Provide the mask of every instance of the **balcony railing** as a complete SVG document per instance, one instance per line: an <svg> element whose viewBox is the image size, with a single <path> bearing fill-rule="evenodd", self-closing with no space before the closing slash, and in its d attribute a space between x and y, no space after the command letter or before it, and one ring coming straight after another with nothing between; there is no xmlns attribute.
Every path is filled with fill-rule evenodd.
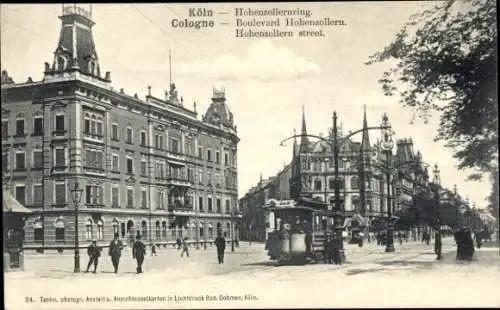
<svg viewBox="0 0 500 310"><path fill-rule="evenodd" d="M171 211L175 210L184 211L189 211L193 210L193 208L192 204L188 201L183 202L180 200L176 200L172 201L169 201L168 204L168 210Z"/></svg>
<svg viewBox="0 0 500 310"><path fill-rule="evenodd" d="M179 186L190 186L191 184L191 182L187 179L189 178L179 175L172 175L168 177L168 181L167 182L172 185Z"/></svg>
<svg viewBox="0 0 500 310"><path fill-rule="evenodd" d="M103 208L105 207L103 203L88 203L86 204L87 208Z"/></svg>

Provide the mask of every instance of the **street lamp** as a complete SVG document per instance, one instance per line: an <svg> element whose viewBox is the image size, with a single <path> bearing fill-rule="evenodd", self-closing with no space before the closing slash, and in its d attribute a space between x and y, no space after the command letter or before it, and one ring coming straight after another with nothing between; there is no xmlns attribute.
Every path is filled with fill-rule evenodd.
<svg viewBox="0 0 500 310"><path fill-rule="evenodd" d="M353 132L344 137L339 141L338 137L337 118L337 114L334 110L333 117L333 143L323 137L315 135L307 134L296 135L296 134L281 141L280 145L284 147L284 142L290 139L298 137L309 137L316 138L323 141L330 146L333 155L334 165L334 200L333 198L334 205L332 213L335 225L335 237L337 240L338 250L337 255L341 258L338 262L340 265L345 260L345 256L343 246L342 234L343 228L343 216L342 203L343 199L340 198L340 184L341 180L339 178L339 146L346 142L349 138L358 133L375 129L390 129L390 126L363 127L363 128Z"/></svg>
<svg viewBox="0 0 500 310"><path fill-rule="evenodd" d="M329 159L330 158L326 157L324 159L325 170L324 171L324 198L325 203L328 203L327 194L327 188L328 184L327 177L328 167Z"/></svg>
<svg viewBox="0 0 500 310"><path fill-rule="evenodd" d="M206 229L209 223L210 222L206 221L204 223L204 250L208 249L207 248L207 233L208 233Z"/></svg>
<svg viewBox="0 0 500 310"><path fill-rule="evenodd" d="M391 186L391 177L392 173L391 168L392 150L394 146L393 137L393 132L386 114L384 114L382 120L382 127L385 127L382 130L382 137L381 150L385 153L387 166L386 173L387 198L388 220L387 226L386 247L386 252L395 252L393 236L394 224L392 223L391 192L390 190Z"/></svg>
<svg viewBox="0 0 500 310"><path fill-rule="evenodd" d="M457 186L455 183L453 187L454 196L454 200L456 215L456 228L457 230L460 226L460 217L459 219L460 212L458 203Z"/></svg>
<svg viewBox="0 0 500 310"><path fill-rule="evenodd" d="M71 189L73 202L75 206L75 239L74 262L74 272L79 274L80 270L80 264L79 245L79 241L78 218L78 206L80 202L82 197L83 189L80 188L79 185L78 181L76 181L73 189L72 190Z"/></svg>
<svg viewBox="0 0 500 310"><path fill-rule="evenodd" d="M232 218L230 222L230 226L231 246L231 252L233 252L235 251L234 236L235 238L234 229L234 220L235 214L234 211L231 217Z"/></svg>
<svg viewBox="0 0 500 310"><path fill-rule="evenodd" d="M440 232L441 227L440 206L440 194L439 192L441 183L440 176L440 172L437 164L435 163L433 173L434 177L431 186L434 191L435 200L436 206L436 214L437 220L435 236L435 248L437 256L437 260L441 260L441 246L442 248L441 239L441 230Z"/></svg>

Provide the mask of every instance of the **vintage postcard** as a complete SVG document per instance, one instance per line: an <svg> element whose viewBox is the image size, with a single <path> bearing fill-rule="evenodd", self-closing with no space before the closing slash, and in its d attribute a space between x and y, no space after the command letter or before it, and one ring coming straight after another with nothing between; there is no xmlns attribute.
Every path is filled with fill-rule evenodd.
<svg viewBox="0 0 500 310"><path fill-rule="evenodd" d="M376 1L217 3L39 4L1 4L1 113L4 297L5 309L130 309L484 307L500 307L500 257L499 253L497 47L496 2L487 0L450 0L442 1Z"/></svg>

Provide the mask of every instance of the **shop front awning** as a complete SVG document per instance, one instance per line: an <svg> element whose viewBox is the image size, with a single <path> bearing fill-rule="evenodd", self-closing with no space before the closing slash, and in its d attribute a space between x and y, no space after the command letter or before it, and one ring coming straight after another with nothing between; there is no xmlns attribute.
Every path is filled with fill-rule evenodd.
<svg viewBox="0 0 500 310"><path fill-rule="evenodd" d="M3 190L2 197L3 211L4 213L8 213L27 214L32 213L32 211L25 207L18 201L14 198L12 194L7 190Z"/></svg>

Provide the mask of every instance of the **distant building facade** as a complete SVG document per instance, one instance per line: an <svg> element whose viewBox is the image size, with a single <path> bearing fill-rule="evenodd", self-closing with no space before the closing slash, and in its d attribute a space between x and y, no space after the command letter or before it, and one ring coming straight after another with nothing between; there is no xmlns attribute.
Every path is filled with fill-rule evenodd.
<svg viewBox="0 0 500 310"><path fill-rule="evenodd" d="M396 140L396 147L391 157L391 167L397 168L398 173L390 177L390 187L387 191L387 165L386 154L382 151L379 141L371 145L367 130L361 133L361 142L353 141L349 136L351 132L344 134L340 128L338 134L338 141L343 141L339 145L339 175L342 180L340 187L340 196L343 201L343 209L347 218L346 225L349 226L349 219L356 215L361 215L369 225L373 222L387 217L387 196L389 191L393 213L402 209L414 207L414 194L419 186L421 190L427 190L429 185L428 169L422 161L422 154L414 151L412 139L407 138ZM303 111L300 141L294 140L292 158L286 169L287 173L282 172L266 181L262 181L248 192L240 201L247 229L250 222L257 236L262 237L266 223L262 208L268 198L280 199L280 197L265 193L276 193L270 189L278 182L282 185L288 177L289 189L289 195L281 195L281 199L298 199L302 197L307 197L328 203L331 207L334 196L334 165L332 149L333 139L333 130L331 129L325 138L329 143L319 139L314 142L304 135L308 135L305 114ZM362 125L364 129L368 128L365 110Z"/></svg>
<svg viewBox="0 0 500 310"><path fill-rule="evenodd" d="M248 241L265 241L266 235L266 228L268 228L266 213L263 207L270 199L286 200L290 198L290 191L291 165L287 165L275 176L269 178L264 180L262 178L256 186L252 187L246 195L239 200L240 211L243 215L240 227L240 239Z"/></svg>
<svg viewBox="0 0 500 310"><path fill-rule="evenodd" d="M30 78L24 83L15 83L6 72L2 72L2 162L4 175L12 184L12 191L17 200L35 213L26 221L25 242L26 246L68 248L74 247L75 227L74 217L75 209L71 191L77 181L83 189L83 195L79 208L79 238L83 241L97 240L106 243L116 234L130 241L138 234L142 234L143 240L161 244L172 241L181 236L190 237L191 241L209 242L215 239L217 230L223 231L229 240L238 236L237 147L239 140L233 118L225 98L225 90L215 90L208 109L200 121L194 102L193 110L187 109L173 82L163 98L153 97L150 87L145 100L112 89L110 72L102 74L93 39L91 13L80 6L63 6L62 28L52 64L45 63L44 80L35 82Z"/></svg>

